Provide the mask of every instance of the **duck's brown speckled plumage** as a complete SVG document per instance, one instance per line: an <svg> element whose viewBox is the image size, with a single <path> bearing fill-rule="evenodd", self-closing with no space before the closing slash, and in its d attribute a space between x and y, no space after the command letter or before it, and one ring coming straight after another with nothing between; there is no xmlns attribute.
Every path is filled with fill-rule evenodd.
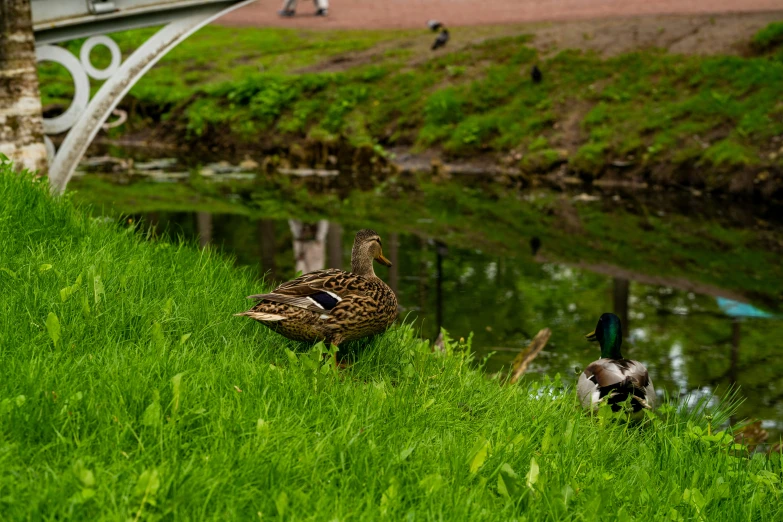
<svg viewBox="0 0 783 522"><path fill-rule="evenodd" d="M352 273L334 269L314 271L281 285L270 293L249 297L260 301L252 308L238 315L251 317L278 333L293 340L313 342L320 340L337 345L345 341L353 340L383 332L393 323L397 315L397 300L393 290L374 274L372 260L391 265L382 254L380 237L372 230L365 229L357 233L352 254Z"/></svg>

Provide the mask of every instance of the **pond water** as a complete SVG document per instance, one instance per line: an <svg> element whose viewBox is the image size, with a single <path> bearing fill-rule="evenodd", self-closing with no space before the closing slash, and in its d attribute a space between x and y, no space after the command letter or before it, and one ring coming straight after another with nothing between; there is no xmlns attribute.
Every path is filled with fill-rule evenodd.
<svg viewBox="0 0 783 522"><path fill-rule="evenodd" d="M191 195L193 210L183 200L177 175L155 185L149 181L87 182L89 175L73 183L81 198L104 203L103 212L121 212L162 232L230 253L239 265L252 266L260 278L281 282L300 272L325 267L349 268L353 232L367 226L381 232L385 254L395 265L390 269L378 265L375 270L396 292L402 309L400 319L416 324L423 338L434 339L442 326L455 338L472 336L472 347L490 373L506 367L540 329L550 327L554 334L528 371L528 378L557 375L575 381L578 372L599 355L598 347L584 339L602 312L613 311L623 319L626 331L623 355L645 362L660 393L724 393L730 385L739 385L745 399L737 418L756 418L775 440L783 431L783 320L780 307L780 267L767 243L778 240L775 227L757 215L734 215L717 202L712 217L689 210L677 214L671 201L665 206L630 201L644 213L608 212L619 195L603 194L599 199L581 194L567 195L566 211L561 209L563 194L518 192L514 199L521 221L530 219L523 209L546 199L555 211L541 212L541 222L528 226L501 222L511 201L473 189L459 190L469 201L446 195L441 185L427 195L390 198L388 191L348 197L332 194L324 201L310 201L306 192L287 185L268 190L257 185L206 190L212 199L209 205ZM602 230L640 218L656 230L631 228L625 237L602 236ZM734 237L757 221L763 222L762 239ZM716 251L702 243L723 241ZM478 211L485 203L498 211ZM652 236L650 244L640 240L640 234ZM643 259L632 266L623 259ZM278 200L289 196L292 201L284 205Z"/></svg>

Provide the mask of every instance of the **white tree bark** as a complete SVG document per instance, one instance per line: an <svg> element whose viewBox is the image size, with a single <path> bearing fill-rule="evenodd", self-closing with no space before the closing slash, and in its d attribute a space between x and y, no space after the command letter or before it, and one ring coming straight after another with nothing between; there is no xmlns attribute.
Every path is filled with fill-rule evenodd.
<svg viewBox="0 0 783 522"><path fill-rule="evenodd" d="M43 137L42 111L36 66L35 44L32 26L29 0L0 0L0 151L14 161L17 167L45 173L48 163Z"/></svg>

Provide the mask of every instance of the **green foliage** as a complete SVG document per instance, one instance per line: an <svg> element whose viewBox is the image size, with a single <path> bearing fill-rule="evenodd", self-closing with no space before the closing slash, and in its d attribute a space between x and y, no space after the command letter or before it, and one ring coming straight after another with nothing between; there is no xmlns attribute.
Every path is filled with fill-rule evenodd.
<svg viewBox="0 0 783 522"><path fill-rule="evenodd" d="M753 151L747 147L741 145L732 140L727 139L716 143L707 149L704 153L704 160L716 166L745 166L758 163L758 158L753 157Z"/></svg>
<svg viewBox="0 0 783 522"><path fill-rule="evenodd" d="M457 123L462 119L463 115L462 107L463 102L459 93L453 88L438 91L428 98L425 107L425 124L429 125L438 126Z"/></svg>
<svg viewBox="0 0 783 522"><path fill-rule="evenodd" d="M752 45L757 52L764 52L769 51L783 43L783 22L773 22L757 32L752 39Z"/></svg>
<svg viewBox="0 0 783 522"><path fill-rule="evenodd" d="M603 166L605 162L605 154L608 147L606 143L602 142L589 142L578 149L575 155L571 161L571 165L576 171L597 174Z"/></svg>

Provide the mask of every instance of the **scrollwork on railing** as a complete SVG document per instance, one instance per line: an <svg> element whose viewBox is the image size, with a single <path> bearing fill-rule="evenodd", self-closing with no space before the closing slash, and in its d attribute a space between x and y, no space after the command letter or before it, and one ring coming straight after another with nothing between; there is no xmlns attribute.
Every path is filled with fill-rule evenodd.
<svg viewBox="0 0 783 522"><path fill-rule="evenodd" d="M128 115L116 109L117 105L139 79L167 52L191 34L214 19L232 10L248 4L255 0L216 0L212 2L193 2L192 9L182 9L167 23L123 59L117 44L107 36L94 36L86 40L80 49L78 58L64 48L46 44L37 47L38 61L52 61L62 64L70 73L74 82L74 98L68 109L62 114L44 120L44 133L50 134L66 133L60 146L56 152L50 138L45 139L50 157L49 176L50 190L55 194L62 194L87 149L99 130L121 125ZM107 47L111 54L111 62L105 69L96 68L91 61L91 52L98 44ZM90 79L105 80L94 95L90 96ZM111 19L118 31L122 26L122 14ZM113 114L119 117L111 123L105 121ZM158 2L162 4L176 3L191 4L191 2ZM100 2L100 7L107 7L108 2Z"/></svg>
<svg viewBox="0 0 783 522"><path fill-rule="evenodd" d="M59 134L67 131L73 127L83 114L90 100L90 78L97 80L107 80L120 68L122 57L118 44L107 36L101 35L88 38L80 48L79 59L65 48L53 45L43 45L36 48L38 62L50 61L60 64L68 71L72 78L74 86L74 95L70 105L66 111L57 116L43 119L43 128L45 135ZM110 65L102 69L95 67L91 61L92 50L99 45L106 47L111 55ZM55 155L55 148L50 138L46 135L44 139L49 157L50 164L54 159Z"/></svg>

